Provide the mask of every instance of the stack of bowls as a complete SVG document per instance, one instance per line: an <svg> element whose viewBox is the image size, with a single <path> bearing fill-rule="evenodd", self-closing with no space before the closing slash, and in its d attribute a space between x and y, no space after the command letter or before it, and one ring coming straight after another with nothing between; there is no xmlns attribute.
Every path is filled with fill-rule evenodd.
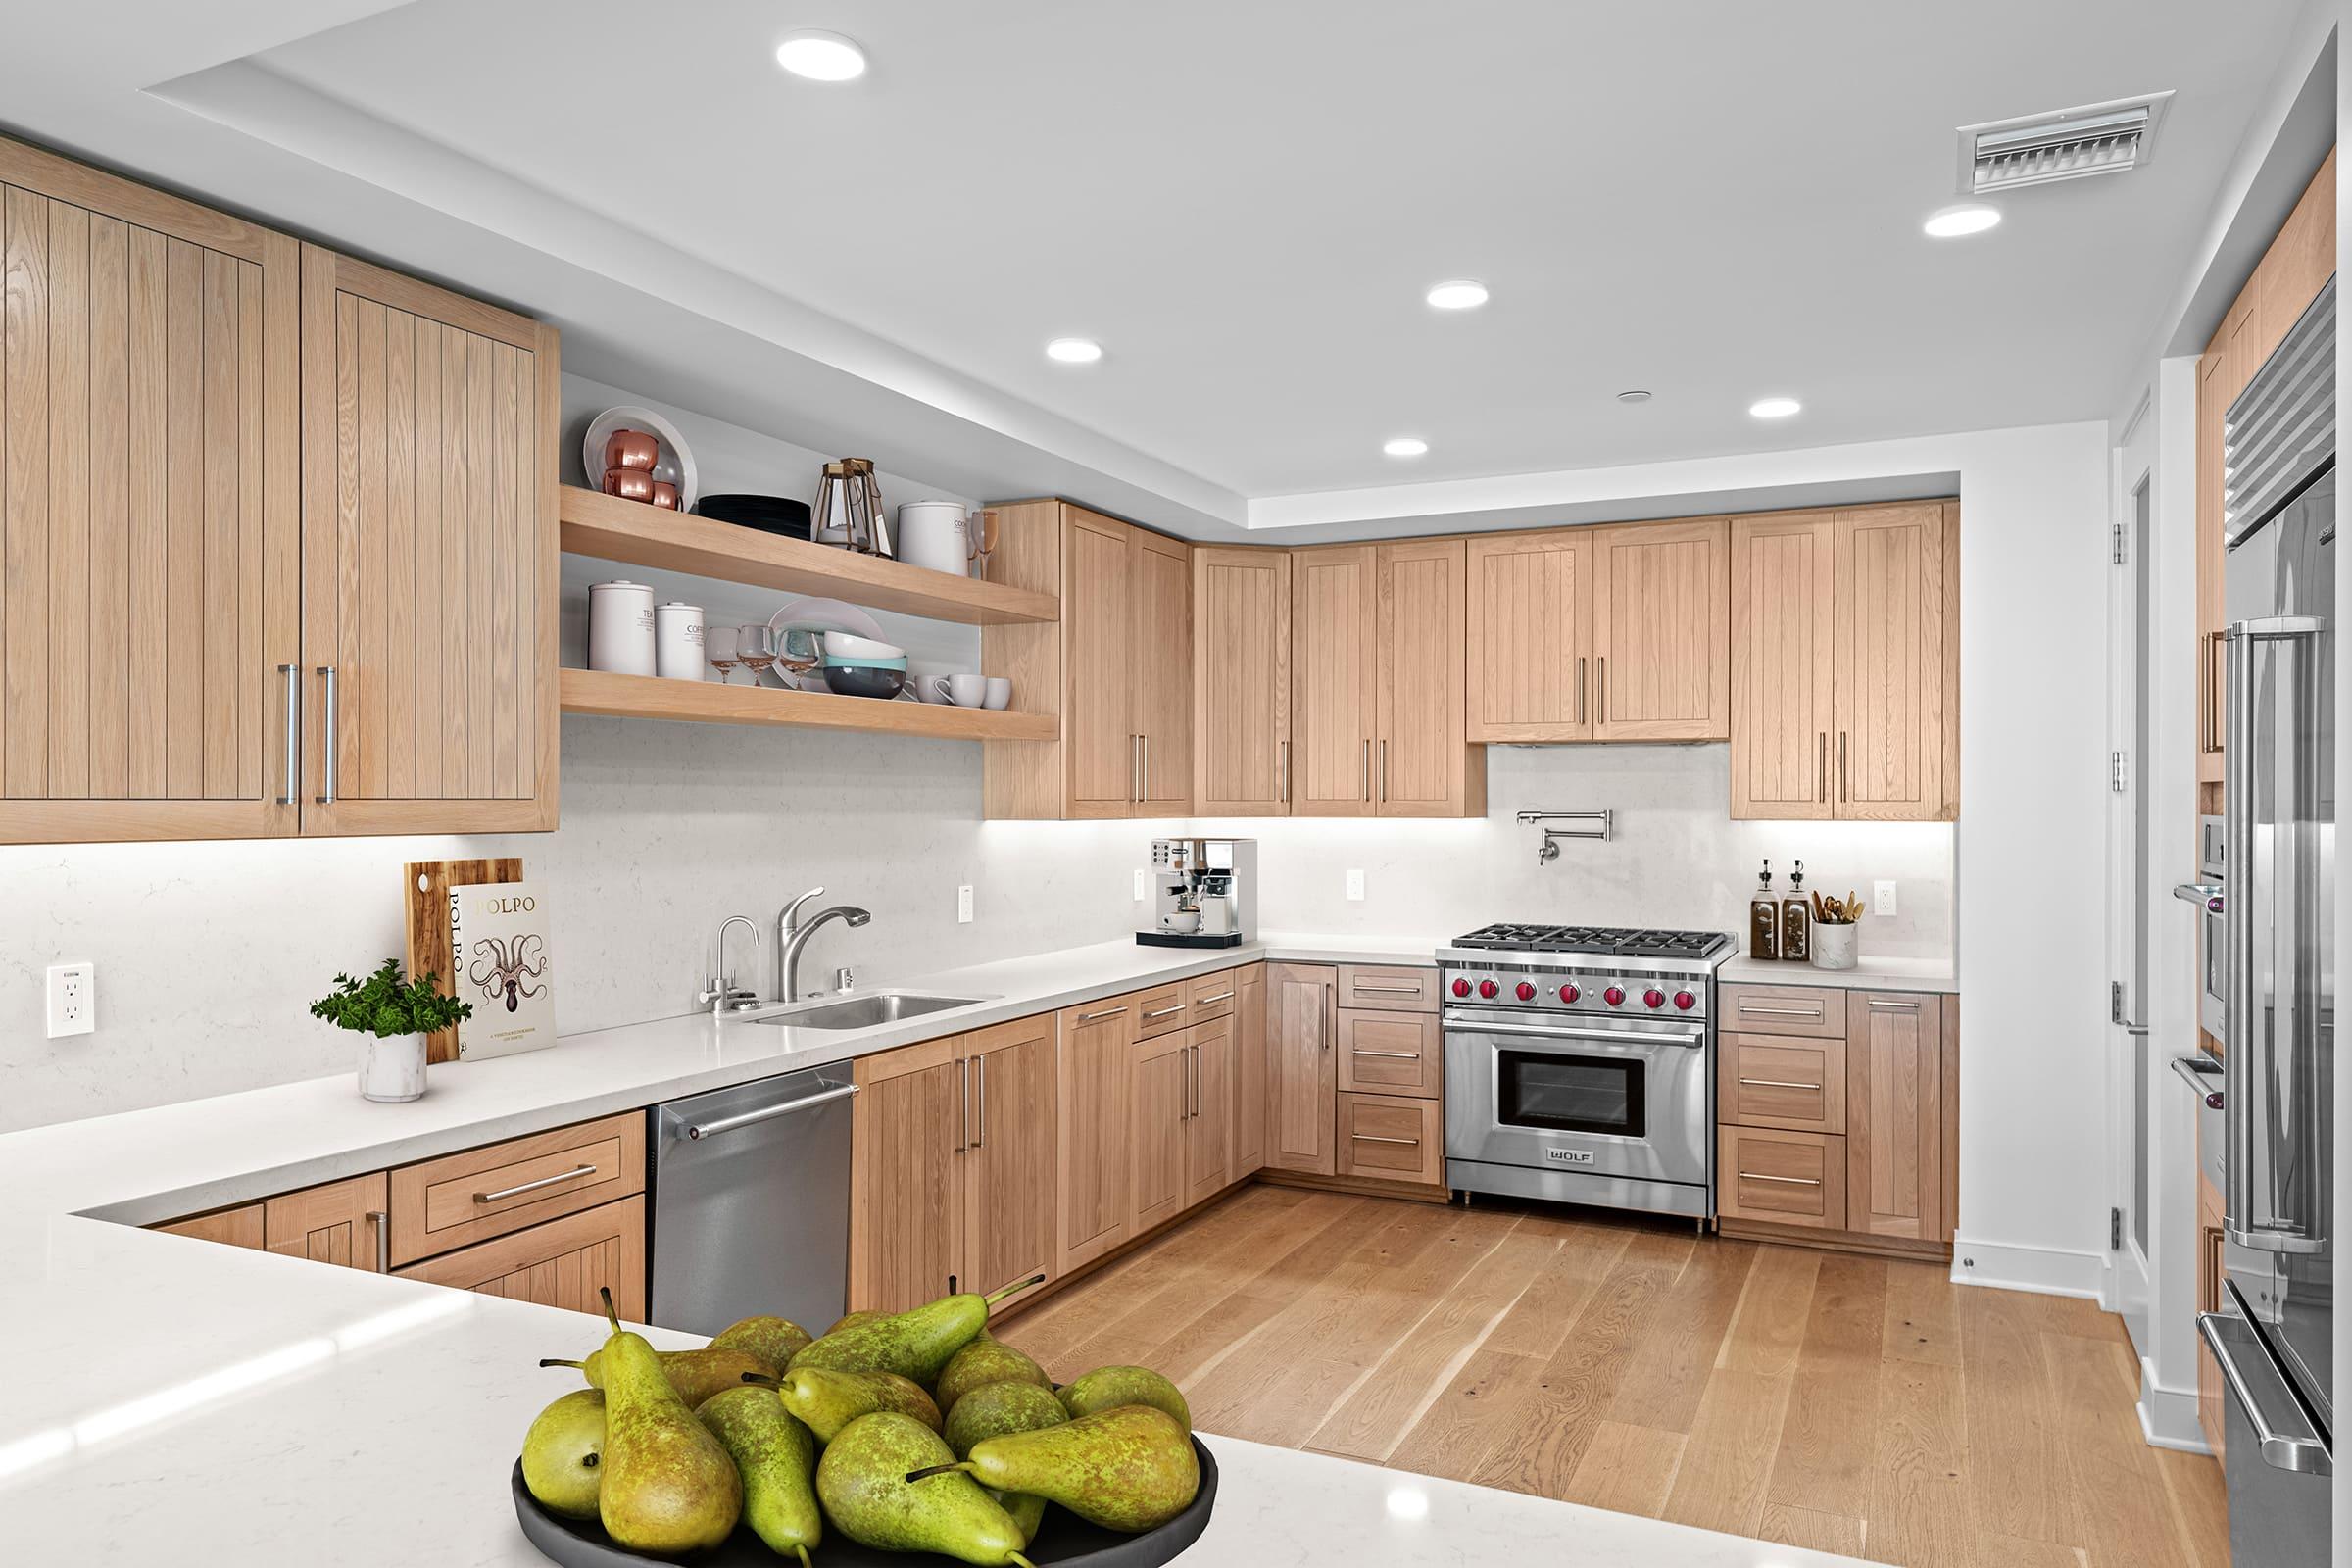
<svg viewBox="0 0 2352 1568"><path fill-rule="evenodd" d="M874 639L830 630L823 634L819 667L828 689L837 694L887 700L898 697L908 681L906 650Z"/></svg>

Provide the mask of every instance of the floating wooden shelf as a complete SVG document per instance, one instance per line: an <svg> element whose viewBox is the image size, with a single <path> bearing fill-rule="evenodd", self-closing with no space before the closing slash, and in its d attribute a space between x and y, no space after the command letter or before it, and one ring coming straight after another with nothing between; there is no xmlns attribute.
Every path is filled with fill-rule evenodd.
<svg viewBox="0 0 2352 1568"><path fill-rule="evenodd" d="M561 545L565 552L799 594L841 598L869 608L970 624L1057 622L1060 603L1053 595L950 574L606 495L599 491L564 485L560 498Z"/></svg>
<svg viewBox="0 0 2352 1568"><path fill-rule="evenodd" d="M1058 721L1053 715L797 692L566 668L562 671L561 698L564 712L685 721L808 727L964 740L1052 740L1058 734Z"/></svg>

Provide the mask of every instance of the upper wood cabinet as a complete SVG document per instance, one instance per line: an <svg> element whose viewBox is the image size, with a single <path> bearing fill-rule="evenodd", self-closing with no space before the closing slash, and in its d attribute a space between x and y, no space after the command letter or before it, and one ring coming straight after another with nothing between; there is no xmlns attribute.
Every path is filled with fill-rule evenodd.
<svg viewBox="0 0 2352 1568"><path fill-rule="evenodd" d="M984 815L995 818L1119 818L1187 814L1192 808L1194 783L1192 546L1063 502L1047 500L995 507L1005 541L987 565L990 580L1057 595L1061 621L983 627L982 667L1012 679L1019 708L1060 715L1062 733L1054 741L988 742L985 749Z"/></svg>
<svg viewBox="0 0 2352 1568"><path fill-rule="evenodd" d="M1296 551L1292 561L1293 773L1291 810L1294 815L1373 815L1372 737L1375 726L1375 650L1378 616L1378 546L1342 546Z"/></svg>
<svg viewBox="0 0 2352 1568"><path fill-rule="evenodd" d="M1780 514L1733 519L1731 599L1734 634L1732 812L1735 818L1949 819L1957 812L1957 502L1932 501L1819 513Z"/></svg>
<svg viewBox="0 0 2352 1568"><path fill-rule="evenodd" d="M555 333L527 319L310 245L303 250L303 662L313 676L304 749L306 833L524 830L554 826L557 801L557 529L558 353Z"/></svg>
<svg viewBox="0 0 2352 1568"><path fill-rule="evenodd" d="M5 270L5 326L0 331L0 841L33 842L291 835L301 826L285 768L290 669L299 656L298 245L290 238L17 143L0 140L0 264Z"/></svg>
<svg viewBox="0 0 2352 1568"><path fill-rule="evenodd" d="M1543 532L1474 537L1467 541L1467 736L1474 742L1574 742L1593 738L1592 687L1594 528L1564 528Z"/></svg>
<svg viewBox="0 0 2352 1568"><path fill-rule="evenodd" d="M1729 734L1728 526L1724 518L1620 525L1596 529L1593 547L1593 739L1608 741L1690 741L1726 739Z"/></svg>
<svg viewBox="0 0 2352 1568"><path fill-rule="evenodd" d="M1291 775L1292 555L1287 551L1259 548L1198 547L1193 551L1194 661L1193 745L1195 809L1203 814L1287 815Z"/></svg>

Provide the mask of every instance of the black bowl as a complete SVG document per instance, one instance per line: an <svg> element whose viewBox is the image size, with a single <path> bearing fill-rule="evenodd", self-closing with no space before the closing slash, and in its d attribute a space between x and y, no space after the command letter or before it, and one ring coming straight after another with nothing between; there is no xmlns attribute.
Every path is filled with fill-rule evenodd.
<svg viewBox="0 0 2352 1568"><path fill-rule="evenodd" d="M810 537L810 504L785 497L749 493L727 493L701 497L694 508L696 514L763 531L805 539Z"/></svg>
<svg viewBox="0 0 2352 1568"><path fill-rule="evenodd" d="M1025 1554L1035 1563L1084 1565L1088 1568L1155 1568L1172 1560L1197 1541L1208 1524L1217 1488L1217 1469L1210 1451L1195 1437L1193 1441L1200 1471L1200 1488L1193 1502L1170 1523L1141 1535L1125 1535L1094 1526L1054 1506L1049 1506L1035 1543ZM598 1522L566 1519L547 1511L528 1492L518 1460L513 1469L511 1485L517 1516L525 1537L543 1555L565 1568L632 1568L674 1560L633 1553L612 1544ZM814 1568L941 1568L954 1560L937 1555L885 1552L862 1546L830 1531L811 1557ZM740 1527L717 1549L691 1558L697 1568L775 1568L792 1560L778 1557L747 1528Z"/></svg>
<svg viewBox="0 0 2352 1568"><path fill-rule="evenodd" d="M836 694L878 699L895 699L907 683L908 676L906 670L858 665L824 665L821 672L826 685Z"/></svg>

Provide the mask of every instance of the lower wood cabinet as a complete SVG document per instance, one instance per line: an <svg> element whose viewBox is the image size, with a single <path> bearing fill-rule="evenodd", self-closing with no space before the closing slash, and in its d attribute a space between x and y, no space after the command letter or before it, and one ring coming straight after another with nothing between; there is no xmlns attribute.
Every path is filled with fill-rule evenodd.
<svg viewBox="0 0 2352 1568"><path fill-rule="evenodd" d="M195 1239L260 1250L265 1247L265 1203L257 1202L155 1226L155 1230Z"/></svg>
<svg viewBox="0 0 2352 1568"><path fill-rule="evenodd" d="M1719 1130L1718 1205L1721 1216L1831 1230L1844 1230L1847 1216L1847 1163L1844 1138L1827 1135L1727 1125Z"/></svg>
<svg viewBox="0 0 2352 1568"><path fill-rule="evenodd" d="M643 1191L647 1117L643 1111L630 1111L584 1124L546 1132L397 1169L390 1174L391 1221L390 1262L395 1266L514 1232Z"/></svg>
<svg viewBox="0 0 2352 1568"><path fill-rule="evenodd" d="M1322 1175L1335 1174L1336 1072L1333 1050L1336 1027L1336 974L1331 966L1270 963L1266 967L1267 1053L1266 1167Z"/></svg>
<svg viewBox="0 0 2352 1568"><path fill-rule="evenodd" d="M1439 1103L1436 1100L1343 1092L1337 1097L1336 1174L1344 1177L1437 1185L1444 1183L1443 1121Z"/></svg>
<svg viewBox="0 0 2352 1568"><path fill-rule="evenodd" d="M1132 1159L1128 1234L1139 1235L1182 1211L1186 1195L1187 1119L1189 1114L1191 1053L1189 1031L1179 1031L1140 1043L1132 1049L1128 1144Z"/></svg>
<svg viewBox="0 0 2352 1568"><path fill-rule="evenodd" d="M1057 1101L1059 1113L1056 1178L1059 1268L1066 1271L1110 1251L1130 1235L1130 1058L1136 1039L1138 1004L1132 997L1107 999L1062 1010L1058 1017Z"/></svg>
<svg viewBox="0 0 2352 1568"><path fill-rule="evenodd" d="M629 1322L645 1321L647 1214L641 1194L568 1215L396 1270L398 1276L595 1315L603 1314L601 1292L610 1289L617 1314Z"/></svg>
<svg viewBox="0 0 2352 1568"><path fill-rule="evenodd" d="M1196 1024L1188 1033L1191 1064L1188 1080L1188 1107L1186 1119L1185 1204L1188 1208L1220 1193L1232 1181L1233 1069L1237 1032L1231 1016Z"/></svg>
<svg viewBox="0 0 2352 1568"><path fill-rule="evenodd" d="M1340 1092L1435 1098L1440 1094L1443 1070L1442 1035L1437 1014L1377 1012L1342 1007L1337 1011L1337 1081Z"/></svg>
<svg viewBox="0 0 2352 1568"><path fill-rule="evenodd" d="M1939 996L1855 991L1848 995L1846 1129L1848 1230L1908 1241L1940 1242L1950 1233L1942 1211L1944 1183L1943 1044Z"/></svg>
<svg viewBox="0 0 2352 1568"><path fill-rule="evenodd" d="M268 1199L263 1205L265 1246L271 1252L373 1272L388 1272L390 1244L387 1176L380 1171Z"/></svg>
<svg viewBox="0 0 2352 1568"><path fill-rule="evenodd" d="M1846 1043L1841 1039L1810 1039L1726 1032L1718 1041L1718 1118L1725 1123L1843 1135L1846 1131Z"/></svg>
<svg viewBox="0 0 2352 1568"><path fill-rule="evenodd" d="M1230 1135L1231 1176L1236 1182L1254 1174L1265 1165L1269 1093L1268 1051L1269 1023L1266 999L1266 964L1253 964L1242 969L1236 995Z"/></svg>
<svg viewBox="0 0 2352 1568"><path fill-rule="evenodd" d="M968 1287L985 1292L1039 1273L1053 1278L1058 1271L1054 1196L1058 1143L1054 1017L1046 1013L962 1036L974 1097L974 1129L964 1156L964 1239L962 1277Z"/></svg>

